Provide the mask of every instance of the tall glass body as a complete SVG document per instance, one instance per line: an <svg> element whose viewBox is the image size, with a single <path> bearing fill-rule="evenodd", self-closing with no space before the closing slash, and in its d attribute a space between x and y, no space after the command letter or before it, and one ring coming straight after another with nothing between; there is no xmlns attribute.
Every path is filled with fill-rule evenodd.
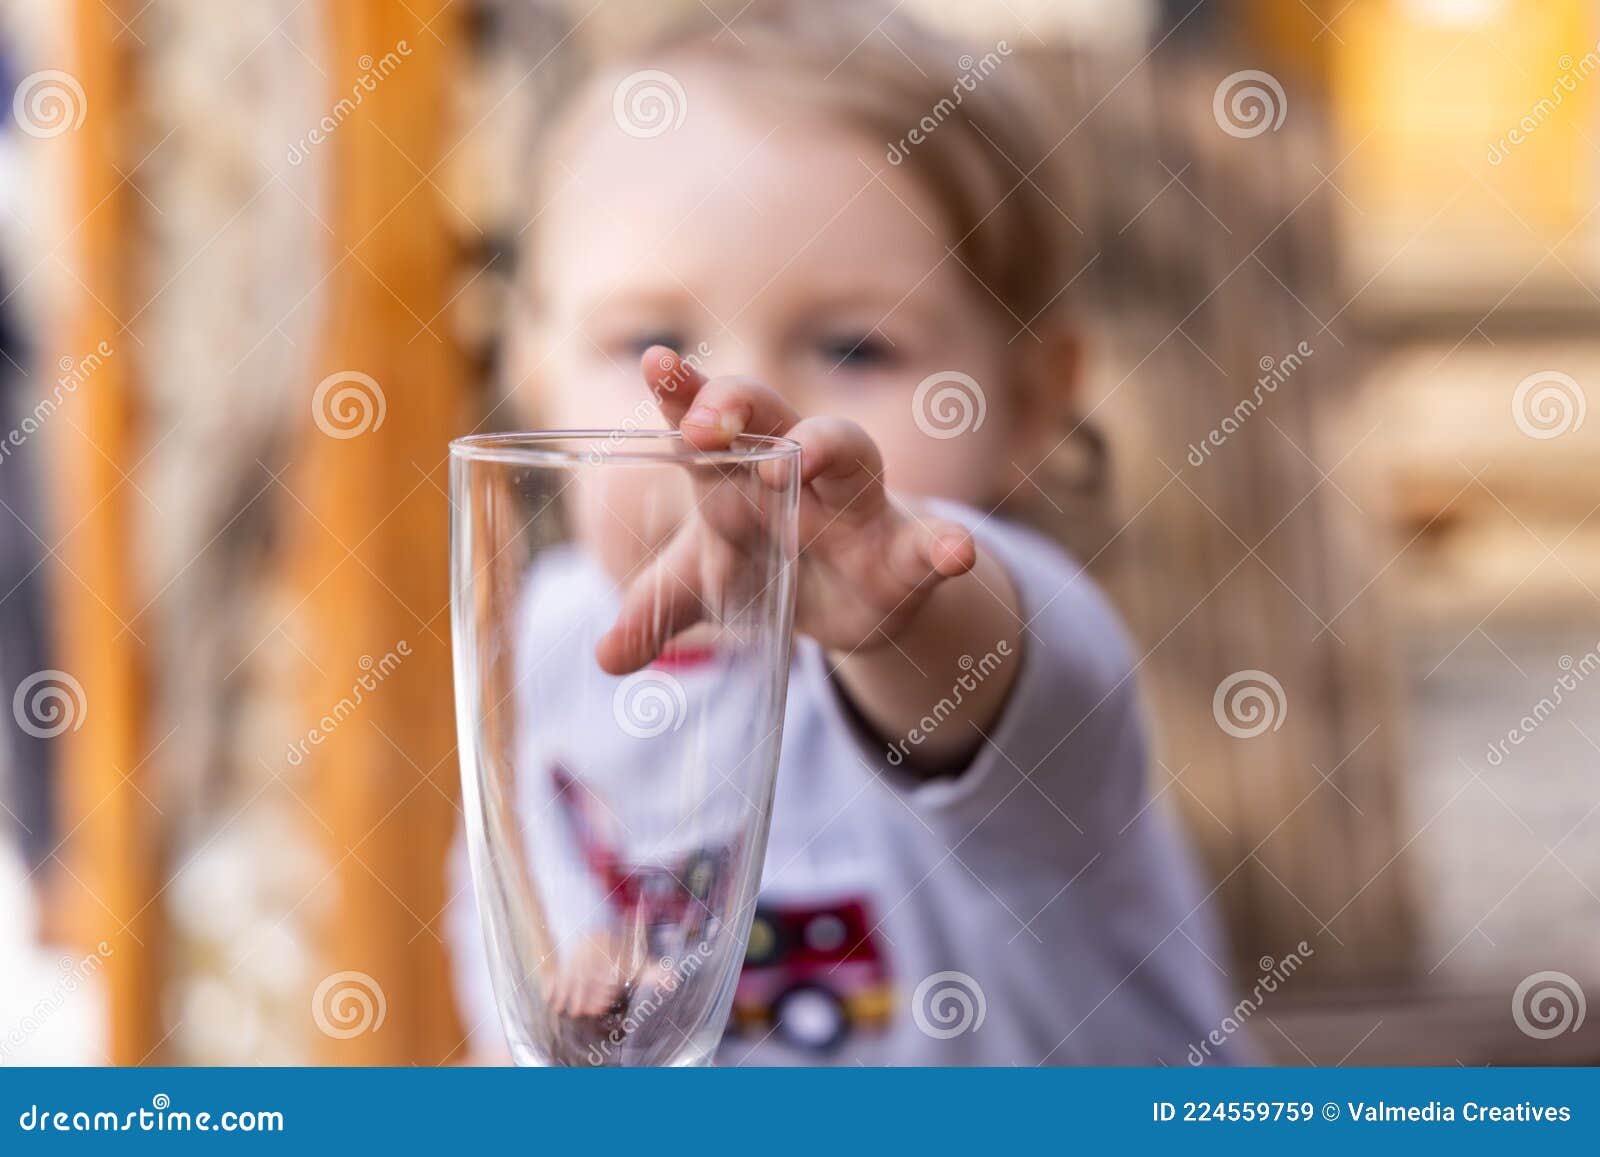
<svg viewBox="0 0 1600 1157"><path fill-rule="evenodd" d="M784 439L740 437L725 451L701 453L674 432L568 431L465 438L451 444L452 576L455 690L469 857L498 1007L515 1061L535 1065L689 1065L709 1062L725 1026L749 935L769 827L790 660L800 475L799 446Z"/></svg>

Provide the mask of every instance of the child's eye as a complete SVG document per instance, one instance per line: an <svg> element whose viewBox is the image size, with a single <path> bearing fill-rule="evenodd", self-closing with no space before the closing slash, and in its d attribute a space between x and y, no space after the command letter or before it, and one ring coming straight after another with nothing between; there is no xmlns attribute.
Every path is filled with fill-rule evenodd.
<svg viewBox="0 0 1600 1157"><path fill-rule="evenodd" d="M632 336L625 341L624 346L635 358L639 358L652 346L661 345L680 352L690 350L691 346L682 332L664 329L657 331L646 331Z"/></svg>
<svg viewBox="0 0 1600 1157"><path fill-rule="evenodd" d="M894 353L893 348L883 339L871 333L839 335L822 339L818 351L831 367L859 369L879 367L891 361Z"/></svg>

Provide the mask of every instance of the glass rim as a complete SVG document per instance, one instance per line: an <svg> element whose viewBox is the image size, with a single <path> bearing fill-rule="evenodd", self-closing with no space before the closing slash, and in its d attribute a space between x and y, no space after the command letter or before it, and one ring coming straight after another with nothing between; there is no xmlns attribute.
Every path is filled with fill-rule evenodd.
<svg viewBox="0 0 1600 1157"><path fill-rule="evenodd" d="M536 465L596 465L596 456L628 462L727 465L797 457L802 449L798 441L778 436L738 434L724 450L704 450L692 446L678 429L567 429L468 435L451 440L448 450L454 459ZM650 450L624 445L632 442L669 443L688 449L665 448Z"/></svg>

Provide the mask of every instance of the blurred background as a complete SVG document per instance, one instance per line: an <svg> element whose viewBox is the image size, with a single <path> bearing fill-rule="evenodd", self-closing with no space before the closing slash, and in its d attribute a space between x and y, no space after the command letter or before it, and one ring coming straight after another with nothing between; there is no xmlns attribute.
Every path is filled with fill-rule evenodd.
<svg viewBox="0 0 1600 1157"><path fill-rule="evenodd" d="M590 54L702 0L57 0L0 0L0 427L0 825L0 1063L459 1063L466 1059L441 936L457 793L448 638L446 440L511 424L498 371L505 297L517 241L536 215L521 178L538 111ZM1600 5L1581 0L904 0L982 54L1002 40L1042 76L1059 118L1068 187L1053 192L1080 235L1078 271L1064 290L1084 318L1094 419L1110 452L1112 505L1088 510L1041 491L1033 506L1093 567L1138 636L1159 739L1152 788L1177 803L1224 902L1235 953L1219 966L1244 993L1293 954L1302 966L1247 1021L1263 1050L1285 1064L1600 1062L1600 1016L1584 1019L1585 996L1600 999L1600 461L1600 247ZM1241 672L1267 688L1269 725L1229 716L1224 684ZM741 6L707 0L736 36Z"/></svg>

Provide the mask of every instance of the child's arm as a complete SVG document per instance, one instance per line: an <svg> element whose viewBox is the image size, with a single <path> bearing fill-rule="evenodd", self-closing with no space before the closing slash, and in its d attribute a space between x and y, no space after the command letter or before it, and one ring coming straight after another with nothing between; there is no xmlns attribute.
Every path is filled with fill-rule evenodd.
<svg viewBox="0 0 1600 1157"><path fill-rule="evenodd" d="M731 377L709 381L665 347L653 347L642 357L643 374L667 419L700 449L724 448L738 434L783 435L802 444L801 549L796 628L819 641L830 656L830 668L867 724L889 744L903 738L943 699L954 709L911 752L907 767L929 773L960 764L978 747L1003 706L1020 663L1007 662L971 690L954 697L951 689L970 663L995 650L1015 655L1020 649L1021 620L1011 582L995 559L980 554L967 528L946 519L921 516L894 501L883 485L881 456L868 434L854 423L830 417L800 418L777 393L750 379ZM598 645L599 663L611 673L623 674L650 662L665 643L657 601L647 595L626 603L617 623ZM671 633L689 623L672 622Z"/></svg>
<svg viewBox="0 0 1600 1157"><path fill-rule="evenodd" d="M921 607L894 637L850 651L828 651L829 666L853 705L879 737L891 745L905 741L916 728L918 743L901 743L905 768L912 773L933 774L965 765L1001 712L1020 668L1021 620L1009 575L992 555L980 550L970 572L942 581L920 594ZM975 680L968 672L988 654L1009 656L988 676ZM925 721L934 714L935 705L941 705L937 729L924 731Z"/></svg>

